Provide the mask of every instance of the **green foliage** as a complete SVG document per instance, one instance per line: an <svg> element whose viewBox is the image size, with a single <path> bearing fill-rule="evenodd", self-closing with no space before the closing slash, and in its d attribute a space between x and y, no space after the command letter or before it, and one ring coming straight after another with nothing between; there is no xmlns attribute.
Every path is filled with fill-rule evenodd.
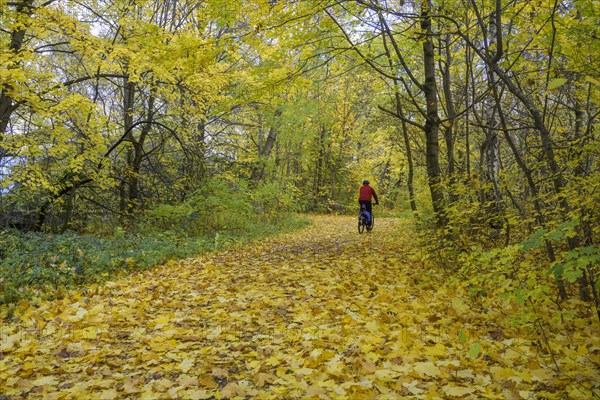
<svg viewBox="0 0 600 400"><path fill-rule="evenodd" d="M480 354L481 350L481 344L477 342L471 344L467 353L470 358L475 359Z"/></svg>
<svg viewBox="0 0 600 400"><path fill-rule="evenodd" d="M249 194L255 211L259 211L259 218L269 221L276 221L280 220L291 212L301 211L298 205L298 199L302 196L299 189L290 185L284 185L274 182L266 182L261 184Z"/></svg>
<svg viewBox="0 0 600 400"><path fill-rule="evenodd" d="M140 230L145 232L160 231L170 229L187 236L193 237L205 235L214 235L223 231L249 231L258 225L280 221L289 217L290 213L296 211L295 200L296 193L293 189L274 183L262 183L252 190L244 180L223 178L214 178L209 180L187 200L181 204L175 205L161 204L149 211L147 221L141 226Z"/></svg>
<svg viewBox="0 0 600 400"><path fill-rule="evenodd" d="M40 291L52 293L58 290L86 283L101 281L113 278L119 274L130 270L148 268L171 259L185 257L211 248L211 242L206 238L175 240L167 235L152 237L128 237L117 235L113 238L103 238L70 234L51 235L38 233L23 233L12 231L5 231L0 234L1 244L0 251L3 255L0 265L0 272L3 288L0 303L11 303L23 296Z"/></svg>
<svg viewBox="0 0 600 400"><path fill-rule="evenodd" d="M597 268L600 264L600 247L592 245L589 246L573 249L562 255L561 259L553 263L548 271L558 279L564 279L570 282L575 282L577 279L582 277L588 267L593 267ZM596 283L596 287L600 289L600 279Z"/></svg>
<svg viewBox="0 0 600 400"><path fill-rule="evenodd" d="M452 283L467 291L473 302L511 309L509 319L514 326L529 326L540 318L539 309L554 309L558 283L566 284L568 292L573 292L577 286L572 284L585 275L596 276L600 265L600 246L590 245L568 250L566 244L568 239L575 237L580 227L580 222L577 218L557 224L553 229L538 229L528 237L514 244L502 246L491 246L478 237L479 244L469 240L431 241L431 236L424 235L420 238L422 249L425 255L419 254L418 258L425 264L435 263L437 268L444 266ZM554 246L556 261L550 262L545 249L548 243ZM560 309L559 319L566 320L573 311L565 306ZM594 285L599 288L597 280Z"/></svg>
<svg viewBox="0 0 600 400"><path fill-rule="evenodd" d="M578 279L583 277L587 268L597 268L600 264L600 247L593 245L579 247L561 253L548 269L548 273L552 274L557 280L565 280L572 283ZM525 252L531 250L543 247L546 241L551 242L558 242L562 239L576 237L576 230L580 224L579 219L574 219L560 224L553 230L540 229L535 232L526 240L519 244L520 250ZM600 287L598 282L596 282L596 286Z"/></svg>
<svg viewBox="0 0 600 400"><path fill-rule="evenodd" d="M540 229L536 231L526 240L520 243L522 250L526 251L528 250L542 247L547 240L553 242L558 241L564 238L573 237L577 234L575 230L579 225L579 219L575 219L573 220L564 222L560 224L553 230L549 232L547 229Z"/></svg>

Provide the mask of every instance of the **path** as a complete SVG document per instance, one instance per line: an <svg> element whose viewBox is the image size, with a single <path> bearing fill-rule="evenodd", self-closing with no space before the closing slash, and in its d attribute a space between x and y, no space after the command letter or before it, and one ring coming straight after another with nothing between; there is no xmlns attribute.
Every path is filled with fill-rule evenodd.
<svg viewBox="0 0 600 400"><path fill-rule="evenodd" d="M411 243L410 227L402 220L378 219L372 234L357 234L354 217L318 217L309 229L249 245L167 265L113 282L85 297L75 295L36 307L21 305L21 325L4 325L1 368L0 394L15 398L94 398L101 399L140 398L171 398L192 399L223 398L354 398L504 398L503 393L518 393L516 383L507 379L512 375L536 385L535 377L524 378L516 367L494 361L493 348L488 354L471 359L466 353L473 338L468 335L478 323L476 316L467 321L468 307L453 294L431 288L421 282L405 255ZM552 372L532 362L530 369L551 378ZM478 331L477 335L489 336L487 331Z"/></svg>

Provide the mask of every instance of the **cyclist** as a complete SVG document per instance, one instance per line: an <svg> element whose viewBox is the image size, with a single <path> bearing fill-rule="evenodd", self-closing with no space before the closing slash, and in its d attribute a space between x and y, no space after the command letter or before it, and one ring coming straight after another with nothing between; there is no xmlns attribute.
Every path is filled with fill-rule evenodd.
<svg viewBox="0 0 600 400"><path fill-rule="evenodd" d="M369 216L372 216L372 205L371 201L372 197L375 201L375 205L379 204L377 195L375 191L369 184L369 180L364 180L363 185L360 189L359 196L358 200L361 210L364 203L366 211L369 213Z"/></svg>

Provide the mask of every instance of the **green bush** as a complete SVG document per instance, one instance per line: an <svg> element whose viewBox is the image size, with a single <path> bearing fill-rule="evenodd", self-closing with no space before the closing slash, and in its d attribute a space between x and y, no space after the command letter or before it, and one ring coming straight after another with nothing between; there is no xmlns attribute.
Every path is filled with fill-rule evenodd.
<svg viewBox="0 0 600 400"><path fill-rule="evenodd" d="M254 210L254 216L259 215L261 219L271 222L280 220L286 217L291 212L295 212L300 211L298 199L301 197L299 189L293 186L287 186L276 183L265 183L258 186L255 190L251 192L251 198Z"/></svg>
<svg viewBox="0 0 600 400"><path fill-rule="evenodd" d="M272 183L261 184L251 189L245 181L228 179L209 179L203 187L182 204L178 205L159 205L149 211L147 220L139 230L143 232L160 232L168 229L177 231L182 235L193 237L207 235L212 236L227 231L240 232L252 230L257 224L272 223L286 219L293 212L297 211L296 193L292 188Z"/></svg>

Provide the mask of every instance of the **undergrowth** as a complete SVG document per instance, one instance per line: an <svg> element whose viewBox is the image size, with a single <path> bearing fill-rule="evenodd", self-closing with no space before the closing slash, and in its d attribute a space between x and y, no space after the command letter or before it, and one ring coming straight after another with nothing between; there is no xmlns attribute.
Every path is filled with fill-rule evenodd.
<svg viewBox="0 0 600 400"><path fill-rule="evenodd" d="M13 230L0 231L0 304L12 304L24 299L43 299L59 297L67 290L105 281L135 270L147 269L170 260L183 258L245 242L273 235L280 232L294 230L309 223L306 219L295 216L274 220L270 222L246 224L243 229L231 229L209 234L190 236L179 230L168 230L161 233L153 232L151 236L128 235L118 227L112 237L97 237L72 233L58 234L34 233L25 233Z"/></svg>
<svg viewBox="0 0 600 400"><path fill-rule="evenodd" d="M477 332L483 332L479 342L473 343L470 349L477 353L483 344L523 353L519 346L525 344L529 351L523 352L533 361L550 369L570 386L569 398L585 398L599 389L598 385L583 385L579 377L598 371L600 352L597 341L600 318L600 308L598 300L600 265L600 247L590 244L569 250L565 241L578 233L579 220L565 221L551 229L540 229L509 244L499 245L500 238L492 238L487 242L479 235L473 240L465 235L459 240L431 240L437 233L421 227L418 242L409 259L421 268L414 273L415 283L433 290L445 287L467 300L469 311L479 315L479 319L472 322L470 328ZM556 249L554 261L550 261L546 251L548 242ZM510 360L497 358L499 365L510 365ZM587 292L588 300L582 299L582 288ZM543 389L539 394L540 398L556 398L546 397ZM565 295L561 297L559 289L562 284ZM547 387L548 392L553 392L555 388Z"/></svg>
<svg viewBox="0 0 600 400"><path fill-rule="evenodd" d="M509 302L515 306L509 317L515 324L528 323L539 320L541 308L546 312L560 311L558 317L564 325L565 319L561 303L583 297L581 290L586 291L587 303L584 307L586 316L600 319L600 308L598 302L600 263L600 247L592 244L568 250L564 244L567 238L575 236L580 222L576 219L558 225L551 229L539 229L532 234L510 244L500 245L501 238L495 239L491 245L484 240L472 240L467 236L462 236L460 240L445 240L431 241L429 237L435 233L421 228L419 241L421 245L412 255L421 262L426 270L431 272L433 278L443 279L445 284L450 284L465 290L476 303L502 303ZM552 244L556 250L554 261L550 261L545 250L548 243ZM559 285L564 287L566 298L560 296Z"/></svg>

